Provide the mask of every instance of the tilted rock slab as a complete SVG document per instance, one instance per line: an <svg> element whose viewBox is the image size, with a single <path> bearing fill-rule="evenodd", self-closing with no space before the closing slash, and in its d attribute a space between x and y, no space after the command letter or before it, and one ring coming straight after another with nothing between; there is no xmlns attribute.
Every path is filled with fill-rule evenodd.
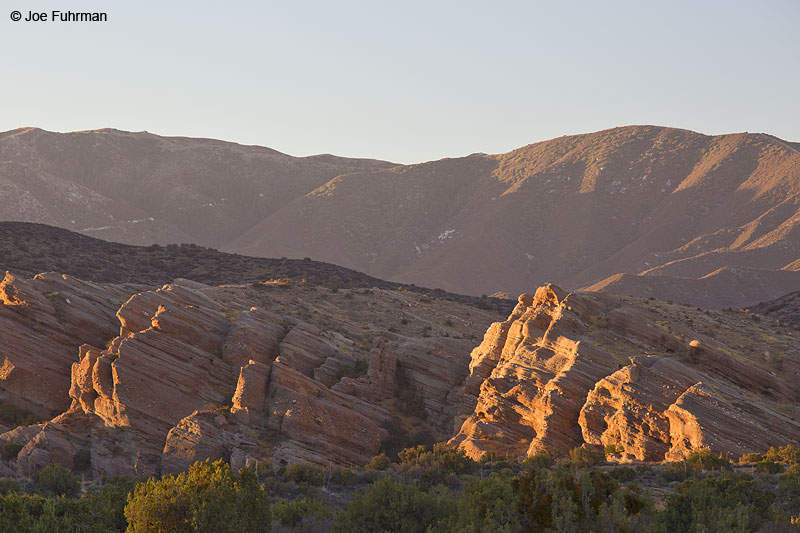
<svg viewBox="0 0 800 533"><path fill-rule="evenodd" d="M72 363L69 396L73 403L64 413L45 423L0 434L0 441L14 441L24 446L16 460L16 474L26 475L56 461L70 467L74 455L83 448L91 451L92 474L141 476L183 470L196 460L223 457L245 463L272 461L276 464L304 461L326 466L363 464L376 454L388 433L381 426L389 420L391 414L377 403L394 395L395 356L379 340L370 360L365 386L356 386L350 391L365 398L327 387L330 375L354 356L340 352L318 327L255 308L229 308L207 296L203 284L180 280L156 290L137 293L118 309L119 333L104 350L88 344L79 345L77 362ZM44 308L47 303L28 299Z"/></svg>
<svg viewBox="0 0 800 533"><path fill-rule="evenodd" d="M784 376L769 372L736 355L718 339L688 340L656 320L658 315L616 296L565 292L554 286L539 287L535 295L523 295L507 321L491 325L481 344L472 353L470 372L461 389L464 398L474 398L474 408L451 441L476 459L489 452L518 459L546 448L564 451L579 445L614 445L618 461L646 461L679 460L701 447L732 457L800 440L794 358L796 353L789 349L783 359Z"/></svg>
<svg viewBox="0 0 800 533"><path fill-rule="evenodd" d="M0 399L35 414L48 417L69 407L70 370L77 348L85 342L101 346L116 334L118 327L114 314L125 297L136 289L132 286L100 285L53 273L38 274L34 279L20 279L7 272L0 284Z"/></svg>

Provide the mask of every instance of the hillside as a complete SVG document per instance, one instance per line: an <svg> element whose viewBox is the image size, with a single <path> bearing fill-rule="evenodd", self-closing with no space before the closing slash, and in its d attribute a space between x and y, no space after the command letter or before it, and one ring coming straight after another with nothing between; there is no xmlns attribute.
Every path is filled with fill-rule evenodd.
<svg viewBox="0 0 800 533"><path fill-rule="evenodd" d="M287 279L304 280L310 284L333 289L344 288L379 288L417 292L505 313L513 307L513 301L495 298L483 298L454 294L439 290L388 282L339 266L303 259L274 259L250 257L225 253L212 249L190 244L142 247L104 241L47 225L16 222L0 222L0 270L31 277L41 272L55 271L77 277L84 280L103 283L160 285L182 278L213 285Z"/></svg>
<svg viewBox="0 0 800 533"><path fill-rule="evenodd" d="M334 177L349 172L393 167L388 162L344 158L328 155L293 157L265 147L247 146L209 139L158 136L145 132L127 132L111 129L66 133L54 133L35 128L21 128L0 134L0 220L36 222L54 225L103 239L134 244L192 243L220 248L281 207L315 189Z"/></svg>
<svg viewBox="0 0 800 533"><path fill-rule="evenodd" d="M692 278L675 276L618 274L585 288L588 291L656 298L662 300L672 300L686 304L722 308L747 306L749 302L757 302L765 298L775 298L797 289L800 284L800 271L788 270L776 270L730 267L723 267L700 278Z"/></svg>
<svg viewBox="0 0 800 533"><path fill-rule="evenodd" d="M619 273L699 279L725 267L766 271L797 270L800 209L800 155L784 142L762 134L739 134L710 137L688 131L648 126L634 126L544 141L502 155L479 155L338 177L309 195L292 202L236 240L231 249L253 254L308 255L386 278L426 284L469 293L520 292L533 285L551 281L570 288L587 287ZM780 295L770 289L760 292L733 287L742 296L726 300L730 287L723 290L707 283L707 293L699 303L712 308L728 304L744 305Z"/></svg>
<svg viewBox="0 0 800 533"><path fill-rule="evenodd" d="M170 138L149 134L104 130L59 134L28 128L0 134L0 219L40 222L115 241L137 244L193 243L252 256L305 258L336 264L380 278L476 295L500 292L516 294L550 281L562 286L647 295L710 307L747 306L799 289L800 245L797 228L800 215L800 157L795 144L764 134L703 135L691 131L650 126L630 126L539 142L504 154L471 156L410 165L324 156L296 158L267 149L204 139Z"/></svg>
<svg viewBox="0 0 800 533"><path fill-rule="evenodd" d="M800 292L795 291L774 300L760 303L751 308L752 312L764 315L786 323L792 324L796 327L800 327Z"/></svg>

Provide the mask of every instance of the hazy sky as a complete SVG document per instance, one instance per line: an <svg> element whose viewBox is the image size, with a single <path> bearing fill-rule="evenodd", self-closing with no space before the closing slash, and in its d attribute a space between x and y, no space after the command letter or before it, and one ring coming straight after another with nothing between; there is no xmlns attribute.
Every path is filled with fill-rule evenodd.
<svg viewBox="0 0 800 533"><path fill-rule="evenodd" d="M406 163L479 152L499 153L543 139L630 124L670 125L708 133L759 131L800 142L800 0L718 1L616 1L480 2L455 1L273 2L170 1L0 0L0 45L3 51L0 78L0 131L27 125L62 131L108 127L170 135L200 136L268 146L293 155L321 153L380 158ZM10 11L46 10L107 11L109 23L12 22Z"/></svg>

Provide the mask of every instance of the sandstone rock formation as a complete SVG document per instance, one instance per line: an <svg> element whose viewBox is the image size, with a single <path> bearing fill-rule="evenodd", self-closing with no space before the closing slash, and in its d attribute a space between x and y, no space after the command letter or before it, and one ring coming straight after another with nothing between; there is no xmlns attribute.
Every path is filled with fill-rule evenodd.
<svg viewBox="0 0 800 533"><path fill-rule="evenodd" d="M476 459L487 452L519 458L545 448L562 451L584 443L591 445L614 445L618 461L647 461L678 460L702 446L732 457L800 440L800 426L793 369L794 353L782 344L784 368L768 371L749 355L751 349L739 351L725 344L726 335L704 336L704 342L691 337L699 334L687 325L700 329L682 305L651 310L620 297L564 292L553 286L539 288L535 295L522 295L509 320L491 325L481 345L473 351L469 377L465 380L463 394L475 396L475 408L451 441ZM670 313L673 307L688 318L678 321Z"/></svg>
<svg viewBox="0 0 800 533"><path fill-rule="evenodd" d="M101 346L115 335L116 323L114 315L122 299L135 290L133 286L100 285L53 273L40 274L33 279L19 279L7 272L0 284L0 361L0 400L40 416L49 417L52 413L62 411L69 405L70 367L75 358L78 346L86 342Z"/></svg>
<svg viewBox="0 0 800 533"><path fill-rule="evenodd" d="M3 361L2 402L39 414L41 422L7 423L0 441L22 447L15 458L0 461L0 475L28 476L54 462L71 466L75 454L89 452L92 475L147 476L179 471L197 460L223 458L237 465L281 465L301 461L328 467L363 464L376 454L420 429L439 439L448 439L476 459L487 453L518 459L547 448L563 452L580 445L615 446L617 461L674 461L703 446L733 457L800 439L797 330L776 331L777 321L740 312L705 311L677 304L592 293L568 293L551 284L523 296L507 319L447 300L435 301L418 294L377 289L332 291L303 284L211 286L179 279L158 289L98 285L48 273L27 281L8 274L0 287ZM468 333L476 325L487 332L478 347Z"/></svg>
<svg viewBox="0 0 800 533"><path fill-rule="evenodd" d="M450 385L459 384L466 372L467 339L431 338L399 343L399 350L378 336L368 353L360 354L357 341L345 336L358 332L348 324L337 333L293 316L250 305L245 295L262 295L246 286L217 288L186 280L178 280L159 289L139 292L126 300L104 286L87 285L103 294L116 294L118 336L102 331L105 349L89 343L64 348L76 361L56 375L64 382L64 390L52 392L64 412L44 423L13 429L0 436L0 442L13 442L23 446L16 459L0 466L7 474L30 475L53 461L70 466L75 453L89 449L93 474L144 476L182 470L196 460L222 457L242 464L261 463L280 465L301 460L325 466L362 464L378 453L389 433L386 428L397 407L398 375L419 391L424 407L430 409L433 424L449 436L453 425L447 398ZM8 307L27 305L20 317L27 319L53 311L51 303L32 288L46 279L16 280L9 276L4 284L4 301ZM423 368L437 365L464 369L423 378ZM358 377L343 377L360 366L365 355L366 371ZM30 345L27 352L12 355L29 365ZM15 328L37 340L24 324L13 324ZM435 349L447 351L452 350L440 363ZM15 391L12 381L7 394Z"/></svg>

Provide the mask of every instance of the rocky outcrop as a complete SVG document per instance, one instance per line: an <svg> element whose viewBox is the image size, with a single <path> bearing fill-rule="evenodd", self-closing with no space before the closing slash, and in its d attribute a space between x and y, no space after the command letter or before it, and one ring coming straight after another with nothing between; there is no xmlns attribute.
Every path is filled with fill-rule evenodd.
<svg viewBox="0 0 800 533"><path fill-rule="evenodd" d="M445 438L453 434L460 422L455 422L472 408L469 401L465 401L460 386L468 374L468 354L474 343L465 339L441 338L423 338L406 340L397 347L398 373L396 380L397 391L402 391L404 397L416 398L424 409L425 418Z"/></svg>
<svg viewBox="0 0 800 533"><path fill-rule="evenodd" d="M345 393L362 399L372 403L377 403L392 398L395 394L395 389L397 373L397 357L396 353L388 349L386 340L379 338L375 342L369 356L367 373L357 378L345 377L333 386L333 390Z"/></svg>
<svg viewBox="0 0 800 533"><path fill-rule="evenodd" d="M104 349L86 343L75 349L79 361L72 363L69 393L73 405L63 414L42 425L23 428L1 435L0 440L25 443L16 461L18 473L33 472L50 463L59 462L69 466L78 450L90 449L93 473L133 475L179 471L200 458L235 458L242 463L273 461L275 465L303 461L327 466L361 464L379 452L390 412L379 404L395 396L396 356L383 339L376 342L368 360L366 375L341 382L333 373L357 360L357 354L342 352L335 343L353 345L311 324L227 299L224 304L208 295L212 287L180 279L157 290L141 292L128 299L116 312L120 332ZM8 291L8 302L22 301L22 290ZM46 302L27 297L31 304L47 308Z"/></svg>
<svg viewBox="0 0 800 533"><path fill-rule="evenodd" d="M70 371L78 346L86 342L100 346L115 335L118 326L114 315L125 295L135 290L133 286L100 285L53 273L41 274L32 279L20 279L7 272L0 285L0 400L43 417L65 410L69 405Z"/></svg>
<svg viewBox="0 0 800 533"><path fill-rule="evenodd" d="M749 394L731 396L706 383L698 383L686 390L666 412L670 425L670 437L671 447L665 456L665 460L680 460L691 451L704 447L732 458L736 458L747 452L762 452L771 446L779 446L800 441L800 424L795 420L776 412L766 405L752 401Z"/></svg>
<svg viewBox="0 0 800 533"><path fill-rule="evenodd" d="M792 401L794 395L789 386L776 380L775 376L766 371L740 360L735 357L720 350L702 343L695 338L689 343L687 352L693 364L724 375L729 379L742 387L755 392L768 395L780 401Z"/></svg>
<svg viewBox="0 0 800 533"><path fill-rule="evenodd" d="M216 409L196 410L184 418L173 428L167 434L161 463L162 471L166 473L172 473L184 470L195 462L207 459L216 460L230 457L232 448L236 440L237 434L236 430L221 411Z"/></svg>
<svg viewBox="0 0 800 533"><path fill-rule="evenodd" d="M672 359L657 356L637 358L635 362L600 380L588 395L578 419L584 441L596 445L613 445L619 448L618 460L661 461L671 447L670 419L665 413L687 388L698 382L702 378L699 373Z"/></svg>
<svg viewBox="0 0 800 533"><path fill-rule="evenodd" d="M580 293L566 294L554 286L541 287L534 295L523 295L507 321L493 324L472 354L470 373L462 389L465 398L474 398L474 408L452 441L475 459L488 452L519 458L545 448L564 450L581 444L614 446L617 461L678 460L702 446L732 457L800 439L792 349L784 351L781 374L761 368L753 357L724 343L727 337L712 338L704 326L702 336L690 328L694 323L683 306L672 315L670 309L650 309L621 297ZM730 324L722 324L726 330L733 330ZM706 314L696 319L710 320Z"/></svg>
<svg viewBox="0 0 800 533"><path fill-rule="evenodd" d="M239 420L246 424L263 425L266 417L266 400L271 370L271 365L252 360L240 368L240 374L235 393L233 395L231 412Z"/></svg>
<svg viewBox="0 0 800 533"><path fill-rule="evenodd" d="M471 365L474 375L486 374L488 366L493 365L492 373L481 384L474 412L463 424L458 434L452 441L476 459L487 452L516 457L524 456L543 448L572 448L582 442L577 420L579 412L594 384L616 366L612 357L607 353L588 344L582 344L578 337L583 327L572 317L563 302L566 293L556 287L548 286L539 288L535 295L522 295L508 325L492 328L481 346L489 350L483 351L480 347L473 352ZM474 378L467 380L467 386L474 390ZM497 332L505 332L504 337L496 337Z"/></svg>
<svg viewBox="0 0 800 533"><path fill-rule="evenodd" d="M362 463L378 453L381 441L388 433L379 427L389 419L386 410L330 389L277 360L272 369L268 401L269 415L266 426L287 438L276 444L273 461L279 464L302 461L322 464L355 464Z"/></svg>
<svg viewBox="0 0 800 533"><path fill-rule="evenodd" d="M613 446L618 461L676 460L703 446L732 457L800 439L797 393L798 352L792 334L779 334L744 313L703 312L688 307L601 294L568 293L551 284L521 297L507 320L491 324L478 347L463 334L429 338L431 319L442 321L441 302L430 302L431 310L395 291L390 295L360 293L342 297L342 309L323 299L334 293L301 287L295 295L298 313L287 312L282 288L270 293L251 286L212 287L184 280L124 297L125 287L97 285L51 274L24 281L8 275L0 287L0 319L5 363L0 369L2 400L41 410L44 422L5 428L0 441L22 446L16 458L0 461L0 475L29 476L52 462L71 466L77 453L90 455L89 475L147 476L183 470L196 460L223 458L238 466L308 462L322 466L363 464L408 430L423 430L438 438L448 438L475 459L489 453L519 459L543 449L567 450L580 445ZM379 304L389 318L427 316L401 334L364 328L359 321L376 313ZM357 305L364 306L354 316L344 313ZM104 328L115 320L116 336ZM29 389L32 397L24 404L22 394Z"/></svg>

